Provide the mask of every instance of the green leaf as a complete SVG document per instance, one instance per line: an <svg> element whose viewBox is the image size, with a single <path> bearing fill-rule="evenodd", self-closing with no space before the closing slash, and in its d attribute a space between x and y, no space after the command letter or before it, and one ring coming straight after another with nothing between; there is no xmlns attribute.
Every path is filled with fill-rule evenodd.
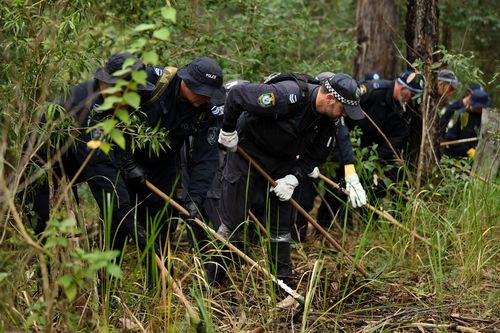
<svg viewBox="0 0 500 333"><path fill-rule="evenodd" d="M69 218L64 220L61 222L61 228L70 228L76 226L76 220L73 218Z"/></svg>
<svg viewBox="0 0 500 333"><path fill-rule="evenodd" d="M136 83L140 84L144 84L146 83L147 75L145 71L143 70L139 71L136 71L132 73L132 78Z"/></svg>
<svg viewBox="0 0 500 333"><path fill-rule="evenodd" d="M130 125L130 119L128 111L123 109L121 109L115 112L115 116L123 122L124 124L129 125Z"/></svg>
<svg viewBox="0 0 500 333"><path fill-rule="evenodd" d="M171 7L164 7L162 8L161 9L161 15L162 15L164 19L168 20L174 23L176 23L176 12L175 8Z"/></svg>
<svg viewBox="0 0 500 333"><path fill-rule="evenodd" d="M68 300L70 302L74 300L77 294L78 289L75 283L71 283L67 288L64 288L64 291Z"/></svg>
<svg viewBox="0 0 500 333"><path fill-rule="evenodd" d="M102 93L109 94L114 94L121 91L123 89L119 86L115 85L101 91Z"/></svg>
<svg viewBox="0 0 500 333"><path fill-rule="evenodd" d="M105 98L104 103L100 105L97 109L98 110L107 110L112 109L114 104L122 101L122 99L121 97L113 96L109 96Z"/></svg>
<svg viewBox="0 0 500 333"><path fill-rule="evenodd" d="M64 288L66 288L70 286L73 282L73 277L70 275L64 275L58 280L58 284Z"/></svg>
<svg viewBox="0 0 500 333"><path fill-rule="evenodd" d="M10 274L11 273L1 272L0 273L0 282L3 282Z"/></svg>
<svg viewBox="0 0 500 333"><path fill-rule="evenodd" d="M141 32L139 31L144 31L154 29L156 26L153 24L140 24L134 28L134 31Z"/></svg>
<svg viewBox="0 0 500 333"><path fill-rule="evenodd" d="M122 76L131 72L131 69L128 67L121 69L112 73L113 76L118 77ZM126 60L128 60L132 59L130 58L128 59Z"/></svg>
<svg viewBox="0 0 500 333"><path fill-rule="evenodd" d="M113 128L114 130L114 128L118 122L117 120L113 119L107 119L101 123L101 126L105 134L106 134L110 133Z"/></svg>
<svg viewBox="0 0 500 333"><path fill-rule="evenodd" d="M136 49L141 49L146 45L148 40L145 38L139 38L135 40L134 40L131 45L130 47Z"/></svg>
<svg viewBox="0 0 500 333"><path fill-rule="evenodd" d="M153 51L147 51L142 54L142 58L145 64L157 64L159 61L159 57L157 53Z"/></svg>
<svg viewBox="0 0 500 333"><path fill-rule="evenodd" d="M122 131L119 130L115 128L111 130L110 135L111 138L120 148L125 149L126 142L123 134Z"/></svg>
<svg viewBox="0 0 500 333"><path fill-rule="evenodd" d="M106 271L112 276L118 278L122 278L122 273L121 269L118 265L114 264L110 264L106 266Z"/></svg>
<svg viewBox="0 0 500 333"><path fill-rule="evenodd" d="M136 59L134 58L129 58L125 59L125 60L122 65L122 69L127 69L133 65L136 61Z"/></svg>
<svg viewBox="0 0 500 333"><path fill-rule="evenodd" d="M170 31L166 28L160 28L162 29L155 30L153 34L153 38L154 37L161 40L166 41L169 39L170 35Z"/></svg>
<svg viewBox="0 0 500 333"><path fill-rule="evenodd" d="M123 101L134 108L139 108L140 104L140 96L138 93L134 92L128 92L123 95Z"/></svg>
<svg viewBox="0 0 500 333"><path fill-rule="evenodd" d="M111 145L107 142L101 142L100 146L99 144L99 149L105 153L106 155L109 154L110 148L111 150Z"/></svg>

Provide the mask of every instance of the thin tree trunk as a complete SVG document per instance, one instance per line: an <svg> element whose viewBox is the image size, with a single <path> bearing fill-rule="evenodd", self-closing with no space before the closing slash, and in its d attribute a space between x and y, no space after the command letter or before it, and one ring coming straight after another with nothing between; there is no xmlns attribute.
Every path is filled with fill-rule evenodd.
<svg viewBox="0 0 500 333"><path fill-rule="evenodd" d="M353 73L356 79L361 80L367 71L379 71L384 78L389 79L395 78L397 61L395 43L397 35L399 23L399 1L395 0L382 0L378 1L370 0L359 0L357 7L357 40L358 46L357 53L354 60Z"/></svg>
<svg viewBox="0 0 500 333"><path fill-rule="evenodd" d="M405 34L407 45L407 61L411 64L420 59L423 63L423 73L426 79L425 89L419 109L412 113L411 120L412 132L410 138L410 160L417 165L416 180L415 185L418 191L422 183L427 182L431 177L434 166L438 163L440 156L436 85L436 76L431 67L435 59L434 51L439 39L439 19L438 0L408 0L407 6L406 29Z"/></svg>

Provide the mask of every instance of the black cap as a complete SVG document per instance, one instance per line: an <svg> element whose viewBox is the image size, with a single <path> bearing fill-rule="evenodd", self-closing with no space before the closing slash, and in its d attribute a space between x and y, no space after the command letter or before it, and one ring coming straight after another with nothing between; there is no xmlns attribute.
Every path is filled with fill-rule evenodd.
<svg viewBox="0 0 500 333"><path fill-rule="evenodd" d="M459 81L456 75L453 71L446 69L441 69L438 73L438 80L450 84L453 89L457 89Z"/></svg>
<svg viewBox="0 0 500 333"><path fill-rule="evenodd" d="M118 76L114 76L113 73L121 70L125 61L128 59L134 59L135 61L130 68L133 71L141 70L145 70L145 66L140 59L131 54L125 53L120 54L115 54L110 57L104 67L99 68L97 69L94 77L98 80L110 84L115 84L118 80L122 80L131 81L131 73L129 72ZM155 86L151 83L147 81L144 85L138 85L137 90L140 91L153 91Z"/></svg>
<svg viewBox="0 0 500 333"><path fill-rule="evenodd" d="M491 106L490 98L489 96L484 90L480 89L476 89L471 92L471 96L469 101L471 105L472 106L476 108L487 108Z"/></svg>
<svg viewBox="0 0 500 333"><path fill-rule="evenodd" d="M335 75L335 73L327 71L326 72L322 72L318 74L315 78L317 80L321 83L322 83L326 80L334 75Z"/></svg>
<svg viewBox="0 0 500 333"><path fill-rule="evenodd" d="M425 80L422 74L409 70L403 72L397 80L398 83L402 85L413 93L422 93L424 88L425 82Z"/></svg>
<svg viewBox="0 0 500 333"><path fill-rule="evenodd" d="M482 86L480 84L476 83L474 83L470 84L467 88L468 92L471 93L473 92L471 91L478 89L480 90L484 90Z"/></svg>
<svg viewBox="0 0 500 333"><path fill-rule="evenodd" d="M351 119L355 120L359 120L364 118L363 111L360 106L360 90L358 85L356 81L350 76L346 74L342 73L332 75L329 79L325 80L324 84L327 90L334 95L335 98L342 103L347 114Z"/></svg>
<svg viewBox="0 0 500 333"><path fill-rule="evenodd" d="M223 86L223 73L218 63L214 59L204 56L194 60L189 64L180 69L177 74L186 84L190 90L199 95L208 96L215 100L222 99L225 94L225 90Z"/></svg>

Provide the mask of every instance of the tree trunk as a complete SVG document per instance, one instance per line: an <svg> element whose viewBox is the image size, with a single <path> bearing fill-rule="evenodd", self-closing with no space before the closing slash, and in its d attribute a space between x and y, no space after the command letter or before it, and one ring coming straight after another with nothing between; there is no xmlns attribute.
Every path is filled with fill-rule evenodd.
<svg viewBox="0 0 500 333"><path fill-rule="evenodd" d="M409 149L411 162L417 163L416 182L415 186L418 192L422 183L431 179L433 169L440 159L439 135L436 87L436 75L431 67L435 59L433 53L439 41L439 21L438 0L408 0L406 23L407 60L411 65L419 58L423 64L423 73L426 79L425 89L419 109L411 114L411 124L412 130Z"/></svg>
<svg viewBox="0 0 500 333"><path fill-rule="evenodd" d="M357 8L357 40L358 46L357 53L355 57L353 70L354 78L361 80L367 71L379 71L384 79L389 79L395 78L397 60L396 53L396 44L399 21L399 1L395 0L382 0L378 1L370 0L359 0Z"/></svg>
<svg viewBox="0 0 500 333"><path fill-rule="evenodd" d="M496 179L500 163L500 141L497 134L500 133L500 113L492 111L494 110L483 109L481 124L481 131L474 161L473 168L477 174L485 178L493 181Z"/></svg>

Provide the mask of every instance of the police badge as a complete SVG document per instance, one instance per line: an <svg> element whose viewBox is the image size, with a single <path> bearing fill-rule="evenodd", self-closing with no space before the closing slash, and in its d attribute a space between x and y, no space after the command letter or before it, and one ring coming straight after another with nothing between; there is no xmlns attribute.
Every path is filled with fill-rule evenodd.
<svg viewBox="0 0 500 333"><path fill-rule="evenodd" d="M271 107L275 105L275 97L273 93L271 92L267 93L264 93L260 95L258 99L258 103L261 107L266 108Z"/></svg>
<svg viewBox="0 0 500 333"><path fill-rule="evenodd" d="M210 127L207 132L207 141L210 146L214 145L217 141L218 135L218 128L216 127Z"/></svg>

